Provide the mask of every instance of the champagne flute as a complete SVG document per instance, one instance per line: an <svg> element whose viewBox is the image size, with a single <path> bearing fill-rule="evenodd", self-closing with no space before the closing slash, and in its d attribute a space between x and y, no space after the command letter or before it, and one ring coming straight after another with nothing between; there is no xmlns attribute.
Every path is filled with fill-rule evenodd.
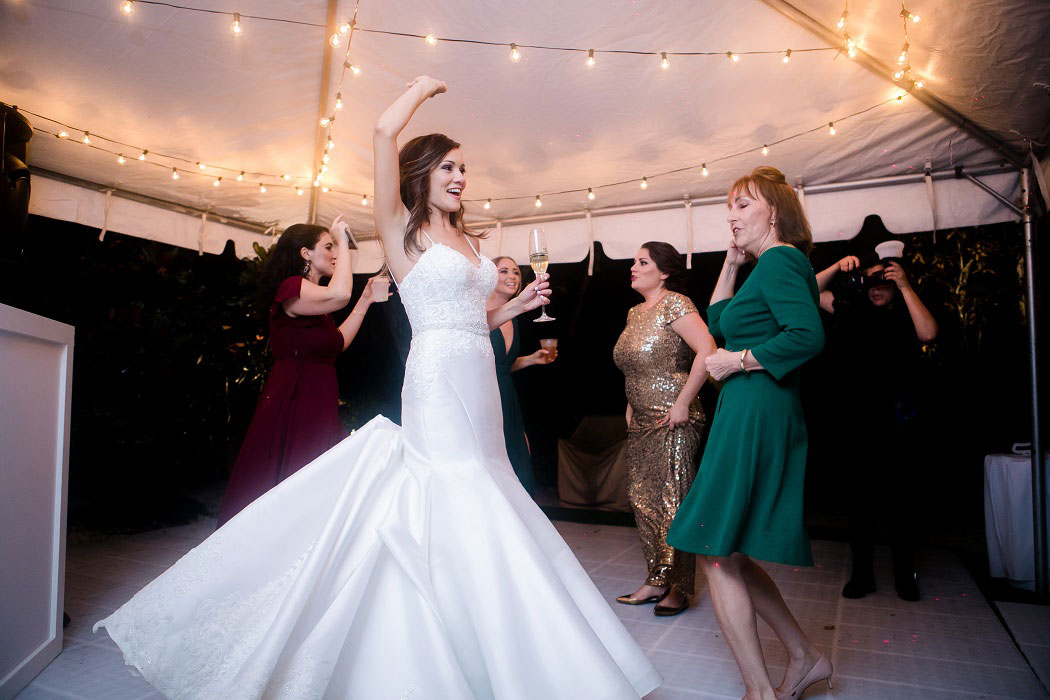
<svg viewBox="0 0 1050 700"><path fill-rule="evenodd" d="M539 228L535 228L530 231L530 253L529 257L530 265L537 277L546 273L549 260L548 250L544 231ZM532 320L535 322L543 322L555 320L554 317L546 315L546 307L544 304L541 308L541 316Z"/></svg>

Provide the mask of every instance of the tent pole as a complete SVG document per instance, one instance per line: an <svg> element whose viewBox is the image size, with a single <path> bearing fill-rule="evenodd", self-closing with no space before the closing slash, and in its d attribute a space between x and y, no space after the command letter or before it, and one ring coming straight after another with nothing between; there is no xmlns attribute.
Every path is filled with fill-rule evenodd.
<svg viewBox="0 0 1050 700"><path fill-rule="evenodd" d="M324 48L322 61L319 99L317 116L314 122L314 128L316 133L313 160L313 169L311 174L315 179L320 169L324 144L327 140L327 135L317 126L322 118L329 116L328 98L333 50L328 38L337 31L338 0L328 0ZM319 187L311 187L307 220L311 224L316 223L318 200L320 191Z"/></svg>
<svg viewBox="0 0 1050 700"><path fill-rule="evenodd" d="M922 90L910 90L910 95L924 104L933 111L960 128L1001 155L1006 160L1018 167L1024 167L1027 155L976 124L934 95L927 88ZM825 26L785 0L761 0L766 4L817 36L831 46L840 46L844 43L839 33ZM894 71L891 67L862 50L858 49L855 61L867 70L904 90L906 85L892 81L891 76Z"/></svg>
<svg viewBox="0 0 1050 700"><path fill-rule="evenodd" d="M1045 471L1040 432L1040 416L1037 350L1035 255L1034 245L1035 229L1030 206L1029 169L1024 167L1021 172L1021 182L1023 209L1022 216L1025 244L1026 301L1030 352L1030 364L1032 391L1032 488L1034 549L1036 593L1039 599L1044 600L1048 597L1048 579L1046 531Z"/></svg>

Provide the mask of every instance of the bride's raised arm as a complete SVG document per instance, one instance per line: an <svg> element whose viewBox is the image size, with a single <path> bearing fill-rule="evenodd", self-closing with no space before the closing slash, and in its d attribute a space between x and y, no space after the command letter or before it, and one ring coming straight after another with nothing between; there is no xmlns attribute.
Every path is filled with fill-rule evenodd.
<svg viewBox="0 0 1050 700"><path fill-rule="evenodd" d="M445 82L426 76L419 76L409 83L406 91L384 111L377 121L373 135L374 161L374 183L375 191L373 209L377 233L384 247L388 263L397 279L403 279L413 265L404 249L405 228L409 219L409 213L400 196L400 184L397 137L411 119L417 108L430 97L445 92L447 88Z"/></svg>

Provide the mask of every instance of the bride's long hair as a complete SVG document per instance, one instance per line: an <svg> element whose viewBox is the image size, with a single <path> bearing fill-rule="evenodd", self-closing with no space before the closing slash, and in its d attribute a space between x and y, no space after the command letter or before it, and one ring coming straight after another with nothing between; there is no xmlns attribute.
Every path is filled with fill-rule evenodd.
<svg viewBox="0 0 1050 700"><path fill-rule="evenodd" d="M414 138L406 143L399 152L400 196L409 213L409 221L404 234L404 248L406 255L413 256L426 250L419 239L423 224L428 221L432 211L429 201L430 175L443 161L449 152L461 146L445 134L434 133ZM487 232L476 233L467 228L463 221L464 209L461 202L459 210L449 214L450 223L462 234L478 239L487 237Z"/></svg>

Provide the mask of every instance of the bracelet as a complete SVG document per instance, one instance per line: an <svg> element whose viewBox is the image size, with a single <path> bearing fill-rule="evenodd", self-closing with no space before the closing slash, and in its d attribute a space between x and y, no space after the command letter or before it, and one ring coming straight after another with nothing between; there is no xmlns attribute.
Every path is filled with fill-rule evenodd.
<svg viewBox="0 0 1050 700"><path fill-rule="evenodd" d="M749 349L745 349L741 352L740 359L740 366L741 370L747 374L751 371L747 369L744 364L745 358L749 352Z"/></svg>

